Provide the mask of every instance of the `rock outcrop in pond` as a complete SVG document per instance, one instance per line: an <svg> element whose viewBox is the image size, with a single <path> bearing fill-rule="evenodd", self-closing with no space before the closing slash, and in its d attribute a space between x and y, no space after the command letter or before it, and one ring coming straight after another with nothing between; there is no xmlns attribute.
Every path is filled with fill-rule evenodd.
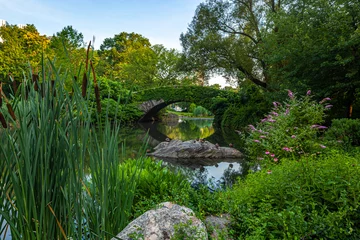
<svg viewBox="0 0 360 240"><path fill-rule="evenodd" d="M148 211L134 220L115 237L125 240L135 239L156 240L167 240L176 237L180 237L180 239L185 239L188 237L192 237L189 239L200 239L198 240L208 239L206 228L203 222L196 218L194 213L191 209L168 202L159 204L159 208ZM115 238L111 239L115 240Z"/></svg>
<svg viewBox="0 0 360 240"><path fill-rule="evenodd" d="M213 158L217 159L230 158L240 158L244 155L241 152L234 148L226 147L220 147L207 141L202 141L192 140L186 141L176 140L172 140L169 142L162 142L154 148L154 152L148 154L148 155L157 157L162 158L185 158L183 159L192 158Z"/></svg>

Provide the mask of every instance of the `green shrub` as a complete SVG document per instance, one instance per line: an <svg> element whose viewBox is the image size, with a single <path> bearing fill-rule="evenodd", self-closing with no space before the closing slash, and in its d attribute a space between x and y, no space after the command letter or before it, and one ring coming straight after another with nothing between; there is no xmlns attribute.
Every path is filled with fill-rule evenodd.
<svg viewBox="0 0 360 240"><path fill-rule="evenodd" d="M196 106L194 110L193 111L193 115L196 117L201 117L208 116L212 115L211 112L208 111L208 110L201 106Z"/></svg>
<svg viewBox="0 0 360 240"><path fill-rule="evenodd" d="M221 126L229 127L237 129L241 129L248 125L258 121L268 110L271 103L265 95L262 89L252 84L250 85L244 84L246 85L241 86L236 99L233 104L226 109L222 118Z"/></svg>
<svg viewBox="0 0 360 240"><path fill-rule="evenodd" d="M331 127L325 134L325 140L329 141L333 146L342 148L345 150L347 150L353 146L360 146L360 119L334 119L333 118Z"/></svg>
<svg viewBox="0 0 360 240"><path fill-rule="evenodd" d="M124 124L129 124L137 121L143 114L143 112L138 108L137 104L133 103L123 104L119 103L119 101L116 101L111 98L106 98L101 100L102 111L99 115L103 122L107 119L112 122L116 121L120 122ZM93 103L92 118L92 122L96 121L97 114L95 109L96 107Z"/></svg>
<svg viewBox="0 0 360 240"><path fill-rule="evenodd" d="M261 160L262 164L276 163L280 162L283 157L291 157L297 159L304 155L317 154L323 151L326 146L321 144L318 138L318 133L328 127L319 125L324 122L325 111L331 107L331 105L323 105L330 99L326 99L319 103L313 101L309 95L299 98L294 95L291 91L288 91L290 99L282 104L274 102L274 106L265 118L255 126L249 124L249 136L246 141L246 148L248 153L252 158Z"/></svg>
<svg viewBox="0 0 360 240"><path fill-rule="evenodd" d="M180 204L188 204L189 200L189 193L191 190L190 182L180 173L176 173L165 167L163 167L161 161L156 162L149 158L142 161L141 166L142 170L136 183L135 195L133 209L133 217L137 217L146 211L151 209L161 202L170 201ZM138 161L130 159L120 165L121 173L124 173L128 176L132 176L133 172L137 171ZM121 178L124 176L118 176Z"/></svg>
<svg viewBox="0 0 360 240"><path fill-rule="evenodd" d="M360 183L360 158L345 156L341 154L333 153L316 161L311 157L304 158L300 161L283 160L282 164L248 175L246 179L235 185L233 189L227 191L222 197L233 218L233 225L234 235L240 239L360 239L360 233Z"/></svg>

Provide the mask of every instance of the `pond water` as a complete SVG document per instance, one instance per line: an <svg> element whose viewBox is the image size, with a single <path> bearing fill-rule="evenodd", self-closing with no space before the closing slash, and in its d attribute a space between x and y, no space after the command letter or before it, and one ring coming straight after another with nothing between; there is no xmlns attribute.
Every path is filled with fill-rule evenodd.
<svg viewBox="0 0 360 240"><path fill-rule="evenodd" d="M214 144L217 143L222 147L228 147L230 143L241 152L243 144L240 137L234 130L226 129L217 129L212 126L213 119L205 118L180 118L179 121L163 123L154 122L138 124L140 125L130 129L123 129L121 133L121 139L124 139L126 150L128 157L136 157L137 153L145 139L147 131L149 136L148 149L151 149L167 138L174 139L179 139L184 141L189 140L202 138ZM163 160L164 164L176 171L180 171L186 174L190 178L194 185L201 184L212 185L215 187L222 185L231 185L236 177L243 175L247 170L247 165L245 159L183 159L179 160L175 159L156 159Z"/></svg>

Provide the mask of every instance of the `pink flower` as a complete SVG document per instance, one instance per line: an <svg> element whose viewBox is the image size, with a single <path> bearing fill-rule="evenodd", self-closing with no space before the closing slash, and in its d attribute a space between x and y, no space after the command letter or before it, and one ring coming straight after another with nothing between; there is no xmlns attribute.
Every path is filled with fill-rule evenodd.
<svg viewBox="0 0 360 240"><path fill-rule="evenodd" d="M308 90L306 94L308 97L311 93L311 90Z"/></svg>
<svg viewBox="0 0 360 240"><path fill-rule="evenodd" d="M320 145L320 147L324 149L325 148L327 147L323 145Z"/></svg>
<svg viewBox="0 0 360 240"><path fill-rule="evenodd" d="M268 119L268 122L276 122L276 120L272 119Z"/></svg>
<svg viewBox="0 0 360 240"><path fill-rule="evenodd" d="M268 151L265 152L266 156L267 155L271 153Z"/></svg>
<svg viewBox="0 0 360 240"><path fill-rule="evenodd" d="M274 162L278 162L278 158L274 158Z"/></svg>
<svg viewBox="0 0 360 240"><path fill-rule="evenodd" d="M273 102L274 107L277 108L278 107L277 102Z"/></svg>
<svg viewBox="0 0 360 240"><path fill-rule="evenodd" d="M275 157L275 154L272 154L269 156L274 157Z"/></svg>
<svg viewBox="0 0 360 240"><path fill-rule="evenodd" d="M325 102L325 101L329 101L332 100L328 97L323 99L319 102L321 104Z"/></svg>
<svg viewBox="0 0 360 240"><path fill-rule="evenodd" d="M334 106L332 105L328 104L330 105L326 105L325 108L328 109Z"/></svg>
<svg viewBox="0 0 360 240"><path fill-rule="evenodd" d="M254 131L257 129L252 125L248 125L251 130Z"/></svg>
<svg viewBox="0 0 360 240"><path fill-rule="evenodd" d="M285 115L288 115L290 111L288 107L285 112Z"/></svg>
<svg viewBox="0 0 360 240"><path fill-rule="evenodd" d="M274 112L270 112L275 116L278 116L278 113L273 111Z"/></svg>
<svg viewBox="0 0 360 240"><path fill-rule="evenodd" d="M316 128L321 129L327 129L327 127L325 126L319 126Z"/></svg>
<svg viewBox="0 0 360 240"><path fill-rule="evenodd" d="M259 137L263 139L267 137L263 135L261 135L261 136Z"/></svg>
<svg viewBox="0 0 360 240"><path fill-rule="evenodd" d="M261 142L258 140L253 140L254 142L259 143Z"/></svg>
<svg viewBox="0 0 360 240"><path fill-rule="evenodd" d="M293 139L297 137L294 135L292 135L291 138L293 138Z"/></svg>
<svg viewBox="0 0 360 240"><path fill-rule="evenodd" d="M281 148L286 151L290 151L290 148L286 147Z"/></svg>
<svg viewBox="0 0 360 240"><path fill-rule="evenodd" d="M320 126L321 125L317 125L315 124L310 127L312 128L316 128Z"/></svg>
<svg viewBox="0 0 360 240"><path fill-rule="evenodd" d="M293 93L289 90L286 91L288 91L288 95L290 99L293 99L294 97Z"/></svg>
<svg viewBox="0 0 360 240"><path fill-rule="evenodd" d="M260 121L263 122L264 122L268 120L266 117L265 118Z"/></svg>

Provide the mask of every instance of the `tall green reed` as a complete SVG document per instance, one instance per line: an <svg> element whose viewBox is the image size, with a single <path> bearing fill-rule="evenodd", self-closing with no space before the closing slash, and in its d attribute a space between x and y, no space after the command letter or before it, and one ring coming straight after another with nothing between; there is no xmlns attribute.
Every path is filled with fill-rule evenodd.
<svg viewBox="0 0 360 240"><path fill-rule="evenodd" d="M25 76L12 103L16 118L12 118L12 113L2 107L1 111L10 127L1 130L2 143L0 147L0 175L0 223L5 220L10 228L12 239L110 239L126 226L131 210L138 173L137 171L125 179L119 167L121 154L118 136L120 125L116 123L111 123L105 118L104 122L91 122L92 109L87 101L92 93L93 85L87 80L95 77L86 67L83 77L86 81L86 90L75 80L79 77L73 79L73 90L71 94L65 89L65 77L60 76L50 60L46 65L43 59L42 70L35 82L31 72Z"/></svg>

